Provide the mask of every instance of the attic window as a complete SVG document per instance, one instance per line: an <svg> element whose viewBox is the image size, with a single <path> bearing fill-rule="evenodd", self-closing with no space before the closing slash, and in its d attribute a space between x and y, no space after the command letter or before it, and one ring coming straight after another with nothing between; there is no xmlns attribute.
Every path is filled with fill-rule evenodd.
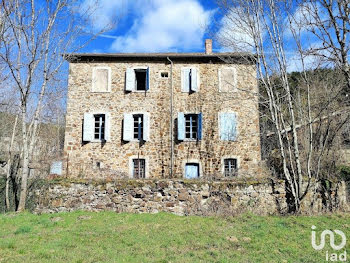
<svg viewBox="0 0 350 263"><path fill-rule="evenodd" d="M147 73L146 69L135 69L135 82L136 80L135 86L137 91L145 91L146 89Z"/></svg>
<svg viewBox="0 0 350 263"><path fill-rule="evenodd" d="M161 78L168 78L168 72L161 72Z"/></svg>

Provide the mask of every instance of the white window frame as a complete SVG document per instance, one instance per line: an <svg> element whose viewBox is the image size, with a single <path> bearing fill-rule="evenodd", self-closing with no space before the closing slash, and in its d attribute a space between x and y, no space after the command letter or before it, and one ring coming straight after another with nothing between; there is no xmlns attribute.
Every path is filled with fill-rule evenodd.
<svg viewBox="0 0 350 263"><path fill-rule="evenodd" d="M136 155L134 155L129 157L129 176L130 178L134 178L133 175L133 168L134 168L133 164L133 160L136 159L144 159L145 161L145 179L149 178L149 157L141 155L140 156ZM141 178L140 180L142 180Z"/></svg>
<svg viewBox="0 0 350 263"><path fill-rule="evenodd" d="M92 72L92 83L91 92L96 93L110 93L111 91L111 68L107 66L95 66L97 67L93 67ZM95 89L95 80L94 82L96 71L100 69L107 69L108 71L108 80L107 91L100 91Z"/></svg>
<svg viewBox="0 0 350 263"><path fill-rule="evenodd" d="M229 110L223 110L219 111L217 116L218 118L218 137L219 141L229 143L235 143L239 141L240 130L240 126L239 115L237 111ZM236 139L233 141L231 141L221 140L221 135L220 137L221 132L220 121L220 113L234 113L236 116Z"/></svg>
<svg viewBox="0 0 350 263"><path fill-rule="evenodd" d="M94 129L93 133L94 137L94 140L101 141L105 141L106 133L106 114L93 114L94 122ZM96 117L94 116L100 116L100 119L103 115L104 119L103 124L104 128L103 126L104 131L103 134L103 140L102 138L100 139L96 139L95 137L95 133L96 125L95 127L96 121ZM102 134L101 133L101 119L99 121L100 126L99 129L99 136L100 138Z"/></svg>
<svg viewBox="0 0 350 263"><path fill-rule="evenodd" d="M186 117L185 120L185 124L184 122L185 128L184 126L185 132L185 137L183 141L184 142L195 142L199 141L198 142L202 141L205 135L204 132L203 125L204 127L203 122L203 112L181 112L186 116L187 115L197 115L197 116L201 113L202 113L202 132L201 130L202 135L202 139L200 140L198 140L198 133L197 135L197 139L192 139L186 138ZM198 122L198 119L197 120Z"/></svg>
<svg viewBox="0 0 350 263"><path fill-rule="evenodd" d="M227 155L229 156L225 156L221 157L221 169L222 175L225 179L226 178L225 175L225 159L236 159L237 161L237 171L239 171L240 167L240 160L239 156L231 155ZM237 177L239 177L239 173L238 172Z"/></svg>
<svg viewBox="0 0 350 263"><path fill-rule="evenodd" d="M184 126L185 132L185 136L184 141L198 141L198 125L199 127L198 118L199 120L198 115L200 114L194 113L184 113L185 117L184 115L185 119L185 128ZM197 132L197 137L196 139L190 138L186 138L186 115L196 115L197 117L197 129L196 134ZM203 138L203 134L202 132L202 136Z"/></svg>
<svg viewBox="0 0 350 263"><path fill-rule="evenodd" d="M195 163L199 165L199 177L196 179L202 178L203 176L202 166L200 160L198 159L186 159L188 160L183 160L182 167L183 165L183 178L189 180L193 180L191 179L186 178L186 164L191 163Z"/></svg>
<svg viewBox="0 0 350 263"><path fill-rule="evenodd" d="M134 70L135 78L134 89L130 92L141 93L146 93L144 92L149 93L151 90L151 67L147 66L134 66L136 67L132 67L130 68ZM148 67L149 71L149 90L136 90L136 75L135 70L139 70L137 69L143 70L147 70Z"/></svg>
<svg viewBox="0 0 350 263"><path fill-rule="evenodd" d="M145 127L143 126L145 126L144 122L145 116L146 115L141 113L139 114L132 114L133 118L133 139L139 141L141 140L135 138L135 130L134 132L135 124L135 118L134 120L135 116L134 118L135 115L142 116L141 118L142 120L142 130L141 128L142 132L141 137L143 138ZM138 136L140 137L139 133Z"/></svg>
<svg viewBox="0 0 350 263"><path fill-rule="evenodd" d="M237 78L238 78L237 75L237 68L233 66L229 67L222 67L218 69L218 76L219 88L219 92L228 93L233 93L238 91L237 86L237 81L238 83ZM221 75L222 68L223 69L228 69L232 70L233 68L234 72L235 78L234 86L232 91L222 91L222 80L223 82Z"/></svg>
<svg viewBox="0 0 350 263"><path fill-rule="evenodd" d="M197 80L198 90L194 93L200 92L200 85L201 87L200 78L200 72L199 67L181 67L181 73L180 71L181 79L181 92L184 93L189 93L187 94L191 93L191 91L187 92L189 91L183 91L182 88L184 84L184 80L183 78L182 71L185 69L191 69L195 68L197 71Z"/></svg>
<svg viewBox="0 0 350 263"><path fill-rule="evenodd" d="M105 132L104 136L106 136L106 115L109 114L109 127L110 125L109 129L111 127L112 117L110 113L111 112L105 111L91 111L93 112L88 112L91 113L93 116L98 115L105 115ZM89 142L92 143L101 143L101 142L105 143L110 142L105 140L101 140L93 138L94 139ZM108 132L111 132L111 128L110 131ZM95 129L95 127L92 128ZM110 140L111 142L111 139Z"/></svg>
<svg viewBox="0 0 350 263"><path fill-rule="evenodd" d="M149 140L145 142L151 142L150 137L151 132L150 132L152 124L151 126L151 114L149 112L143 111L137 111L135 112L130 112L127 114L136 115L143 115L143 125L145 125L144 122L145 124L145 115L148 114L149 116L149 132L148 130L149 136ZM133 137L129 142L140 142L139 140L134 138L134 134ZM145 133L145 127L143 126L143 133Z"/></svg>

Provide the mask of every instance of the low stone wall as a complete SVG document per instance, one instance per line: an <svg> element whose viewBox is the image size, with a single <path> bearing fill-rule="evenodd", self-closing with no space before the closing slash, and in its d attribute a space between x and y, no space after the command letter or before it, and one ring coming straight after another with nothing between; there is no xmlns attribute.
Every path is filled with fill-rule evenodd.
<svg viewBox="0 0 350 263"><path fill-rule="evenodd" d="M80 210L96 211L109 210L120 212L143 213L171 212L180 215L232 215L246 212L250 212L261 215L276 214L282 214L287 212L286 194L284 181L273 182L268 180L240 182L225 181L213 182L193 180L121 180L113 182L80 181L54 180L31 194L33 198L37 200L37 205L34 210L35 213L56 212ZM323 212L324 205L320 194L313 202L312 197L306 197L302 207L305 213ZM348 209L345 184L340 184L335 194L342 198L335 198L339 209L344 210Z"/></svg>

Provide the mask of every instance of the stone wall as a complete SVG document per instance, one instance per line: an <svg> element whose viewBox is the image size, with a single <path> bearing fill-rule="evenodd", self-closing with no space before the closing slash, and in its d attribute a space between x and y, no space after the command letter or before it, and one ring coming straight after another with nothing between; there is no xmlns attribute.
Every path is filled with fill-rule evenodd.
<svg viewBox="0 0 350 263"><path fill-rule="evenodd" d="M170 155L170 89L171 81L170 77L171 65L165 58L157 61L153 58L139 60L135 57L134 61L119 60L107 61L78 61L70 63L69 76L65 142L65 158L63 166L69 177L97 175L96 162L103 164L104 171L101 175L110 176L125 175L130 177L130 158L146 158L146 177L151 178L169 178ZM174 60L173 73L174 104L173 109L174 138L175 142L174 151L174 169L173 178L184 178L184 162L200 162L201 176L223 177L223 158L237 158L239 167L238 175L243 177L252 174L263 174L261 168L258 105L258 91L255 66L250 63L242 63L232 60L230 65L213 56L216 60L206 62L185 60ZM103 143L92 142L82 143L82 135L83 115L87 112L109 112L111 116L111 126L110 141ZM126 142L122 140L123 114L132 112L150 112L150 140L142 144L135 142ZM180 142L176 140L177 122L177 112L203 113L203 139L199 141L186 141ZM150 89L146 92L125 92L125 69L133 67L150 67ZM238 135L236 141L220 141L218 130L218 112L232 111L237 114L238 124ZM91 92L93 67L107 67L111 68L111 91L103 93ZM191 93L181 92L181 71L182 67L197 67L200 77L200 86L198 92ZM237 87L231 92L219 92L219 70L226 67L232 67L236 69L237 75ZM162 78L160 73L164 71L169 72L169 78Z"/></svg>
<svg viewBox="0 0 350 263"><path fill-rule="evenodd" d="M114 182L80 181L55 180L48 185L31 193L31 198L36 200L37 205L33 211L37 213L71 211L78 210L97 211L110 210L118 212L146 213L169 212L181 215L233 215L245 212L250 212L261 215L278 214L283 214L287 212L286 193L283 181L273 182L268 180L239 182L227 181L218 181L214 182L195 180L119 180ZM332 191L332 202L340 211L349 211L349 206L346 195L346 187L344 183L338 183ZM313 213L324 212L325 206L323 196L318 193L316 199L308 195L302 203L302 213Z"/></svg>

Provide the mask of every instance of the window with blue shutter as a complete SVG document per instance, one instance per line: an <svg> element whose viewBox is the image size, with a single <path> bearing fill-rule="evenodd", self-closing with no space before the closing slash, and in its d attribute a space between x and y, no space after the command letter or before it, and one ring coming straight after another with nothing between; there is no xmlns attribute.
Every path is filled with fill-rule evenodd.
<svg viewBox="0 0 350 263"><path fill-rule="evenodd" d="M219 116L220 137L220 140L227 141L235 141L237 136L237 122L236 113L220 113Z"/></svg>
<svg viewBox="0 0 350 263"><path fill-rule="evenodd" d="M186 139L191 140L201 140L202 138L202 114L190 114L178 113L178 140L182 140Z"/></svg>
<svg viewBox="0 0 350 263"><path fill-rule="evenodd" d="M148 67L146 68L128 68L126 71L126 75L125 90L130 92L135 91L148 91L150 88L150 68Z"/></svg>
<svg viewBox="0 0 350 263"><path fill-rule="evenodd" d="M84 114L83 135L83 141L89 142L90 141L109 141L110 139L110 114L108 113L95 114L91 113L86 113Z"/></svg>
<svg viewBox="0 0 350 263"><path fill-rule="evenodd" d="M148 141L150 132L149 129L149 124L150 120L149 113L139 113L135 114L129 113L125 113L124 116L123 141Z"/></svg>
<svg viewBox="0 0 350 263"><path fill-rule="evenodd" d="M186 163L185 168L185 178L190 179L200 178L199 177L200 173L199 172L199 164L197 163Z"/></svg>
<svg viewBox="0 0 350 263"><path fill-rule="evenodd" d="M190 93L191 92L197 92L199 88L198 74L198 70L195 68L182 68L182 73L181 71L182 79L182 84L181 91Z"/></svg>

